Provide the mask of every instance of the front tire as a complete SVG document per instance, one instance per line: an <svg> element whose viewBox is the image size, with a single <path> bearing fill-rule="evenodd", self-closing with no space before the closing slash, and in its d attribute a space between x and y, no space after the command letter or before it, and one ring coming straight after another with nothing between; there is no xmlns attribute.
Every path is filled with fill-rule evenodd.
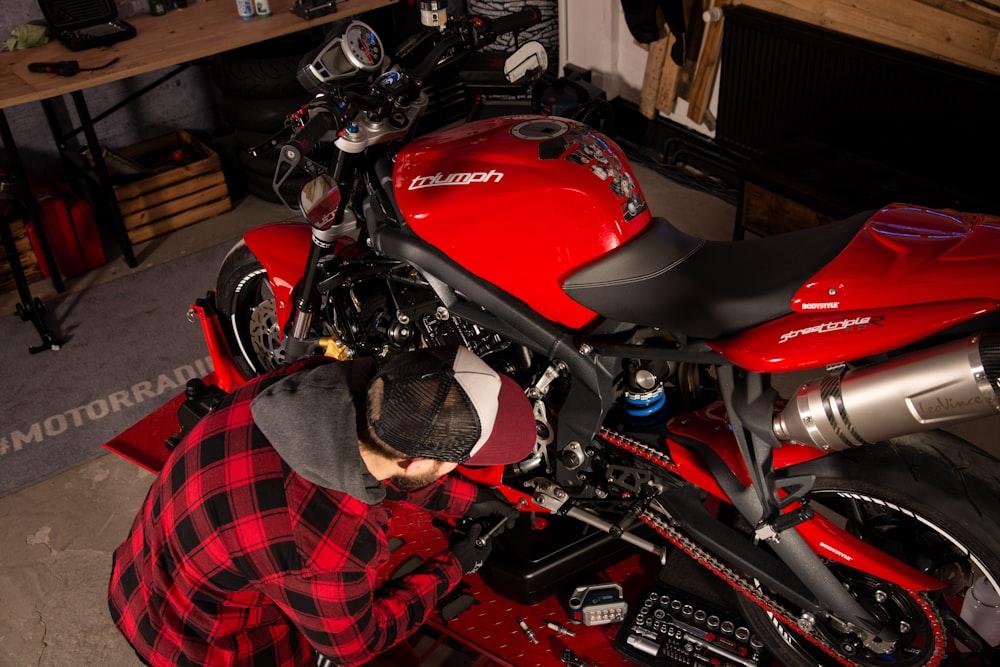
<svg viewBox="0 0 1000 667"><path fill-rule="evenodd" d="M267 372L285 364L284 340L279 327L274 294L271 290L266 272L258 259L241 239L229 252L221 265L216 284L216 303L235 364L247 379Z"/></svg>
<svg viewBox="0 0 1000 667"><path fill-rule="evenodd" d="M814 474L818 477L809 498L813 509L840 523L867 542L950 584L944 591L927 593L929 607L920 605L906 590L844 566L833 569L856 598L890 625L907 629L893 655L876 655L865 650L834 629L817 621L817 631L852 664L909 667L940 664L944 656L933 644L933 626L941 615L957 617L966 591L975 577L985 577L996 591L1000 590L1000 517L996 495L1000 484L1000 461L963 440L944 432L929 432L900 437L889 442L852 449L796 466L793 474ZM785 666L824 666L832 663L832 658L750 600L737 595L744 618ZM946 664L997 664L969 655L949 637L945 646Z"/></svg>

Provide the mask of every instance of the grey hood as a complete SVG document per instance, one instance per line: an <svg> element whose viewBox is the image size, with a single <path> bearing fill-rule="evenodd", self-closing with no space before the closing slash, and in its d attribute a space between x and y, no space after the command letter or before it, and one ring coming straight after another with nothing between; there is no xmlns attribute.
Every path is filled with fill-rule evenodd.
<svg viewBox="0 0 1000 667"><path fill-rule="evenodd" d="M332 362L288 376L265 389L251 402L251 411L256 425L287 464L304 479L323 487L344 492L369 504L377 504L385 498L385 486L370 474L359 453L357 430L357 415L364 415L367 385L374 369L371 360L363 359L349 362Z"/></svg>

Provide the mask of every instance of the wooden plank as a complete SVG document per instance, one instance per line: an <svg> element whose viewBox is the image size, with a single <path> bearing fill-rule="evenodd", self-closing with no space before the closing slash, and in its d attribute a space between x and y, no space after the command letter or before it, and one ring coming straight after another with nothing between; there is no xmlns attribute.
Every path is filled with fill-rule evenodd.
<svg viewBox="0 0 1000 667"><path fill-rule="evenodd" d="M140 162L144 156L165 151L181 145L189 146L196 143L193 137L187 132L183 130L179 130L133 144L117 151L121 154Z"/></svg>
<svg viewBox="0 0 1000 667"><path fill-rule="evenodd" d="M991 2L987 0L976 2L971 2L967 0L915 0L919 2L937 8L950 14L995 28L1000 29L1000 2Z"/></svg>
<svg viewBox="0 0 1000 667"><path fill-rule="evenodd" d="M703 123L709 105L720 56L723 25L724 19L720 18L706 24L702 36L702 41L695 71L688 94L688 118L699 124ZM727 7L730 0L711 0L708 9Z"/></svg>
<svg viewBox="0 0 1000 667"><path fill-rule="evenodd" d="M219 201L209 203L174 216L156 221L129 231L128 235L130 240L133 244L148 240L165 233L214 217L231 209L231 201L227 198Z"/></svg>
<svg viewBox="0 0 1000 667"><path fill-rule="evenodd" d="M661 74L666 61L670 59L668 50L669 34L649 44L643 80L640 96L639 109L643 116L652 120L656 114Z"/></svg>
<svg viewBox="0 0 1000 667"><path fill-rule="evenodd" d="M119 202L119 207L123 216L131 215L146 209L155 207L175 199L181 198L219 185L225 185L225 176L221 170L216 170L197 177L181 181L163 188L142 194Z"/></svg>
<svg viewBox="0 0 1000 667"><path fill-rule="evenodd" d="M17 219L10 222L10 229L13 235L18 256L26 281L32 283L43 279L37 259L26 232L25 226L22 220ZM0 293L12 292L16 287L11 266L4 249L0 245Z"/></svg>
<svg viewBox="0 0 1000 667"><path fill-rule="evenodd" d="M26 255L30 255L31 261L34 261L34 252L23 221L19 219L15 219L8 224L14 241L15 248L22 257L22 261ZM0 259L6 259L7 257L5 249L0 243Z"/></svg>
<svg viewBox="0 0 1000 667"><path fill-rule="evenodd" d="M0 263L0 293L13 292L16 288L16 284L13 274L5 260ZM44 277L38 268L38 265L28 266L22 262L22 267L25 279L28 284L41 281Z"/></svg>
<svg viewBox="0 0 1000 667"><path fill-rule="evenodd" d="M656 101L656 107L662 112L669 115L674 109L679 90L681 69L669 55L677 41L676 36L672 33L668 35L667 53L660 76L659 85Z"/></svg>
<svg viewBox="0 0 1000 667"><path fill-rule="evenodd" d="M198 191L186 196L172 199L159 205L144 209L136 213L122 217L127 229L134 229L158 220L179 214L202 205L224 198L228 201L228 190L225 183L207 189Z"/></svg>
<svg viewBox="0 0 1000 667"><path fill-rule="evenodd" d="M997 48L1000 43L1000 29L955 15L919 0L735 0L735 4L745 4L762 10L864 39L995 74L1000 74L1000 55Z"/></svg>
<svg viewBox="0 0 1000 667"><path fill-rule="evenodd" d="M123 156L143 164L175 148L188 147L201 152L206 156L202 159L183 165L177 166L130 183L114 186L116 197L120 202L134 198L179 182L188 180L206 174L221 172L221 160L216 153L199 142L186 131L181 130L135 144L117 151Z"/></svg>
<svg viewBox="0 0 1000 667"><path fill-rule="evenodd" d="M170 185L220 171L221 163L217 155L212 157L168 170L149 178L122 186L114 186L115 193L119 201L124 201Z"/></svg>

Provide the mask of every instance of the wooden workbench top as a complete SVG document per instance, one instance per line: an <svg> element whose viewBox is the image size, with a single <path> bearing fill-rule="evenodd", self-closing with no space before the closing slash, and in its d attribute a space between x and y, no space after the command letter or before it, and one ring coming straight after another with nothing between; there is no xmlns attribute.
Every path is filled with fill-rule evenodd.
<svg viewBox="0 0 1000 667"><path fill-rule="evenodd" d="M338 12L307 21L291 13L292 0L271 0L272 17L240 20L234 0L197 0L184 9L172 10L161 16L141 15L125 19L137 29L137 37L110 46L73 52L55 40L44 46L20 51L0 53L0 109L70 93L201 58L320 25L392 4L396 0L346 0L338 5ZM28 72L27 66L29 62L77 60L83 68L101 66L116 57L120 60L106 69L65 77L53 74Z"/></svg>

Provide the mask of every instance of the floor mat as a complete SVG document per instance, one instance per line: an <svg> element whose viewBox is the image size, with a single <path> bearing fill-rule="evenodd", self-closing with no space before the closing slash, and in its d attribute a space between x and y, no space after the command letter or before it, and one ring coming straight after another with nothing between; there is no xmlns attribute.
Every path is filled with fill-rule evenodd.
<svg viewBox="0 0 1000 667"><path fill-rule="evenodd" d="M0 338L4 343L0 356L0 496L18 489L106 452L100 445L120 433L183 390L186 380L203 376L212 370L199 323L186 317L190 304L214 286L217 270L232 243L228 241L167 263L134 272L80 293L61 295L45 303L47 324L64 341L59 349L30 354L29 347L38 344L38 334L32 324L12 315L0 320Z"/></svg>

